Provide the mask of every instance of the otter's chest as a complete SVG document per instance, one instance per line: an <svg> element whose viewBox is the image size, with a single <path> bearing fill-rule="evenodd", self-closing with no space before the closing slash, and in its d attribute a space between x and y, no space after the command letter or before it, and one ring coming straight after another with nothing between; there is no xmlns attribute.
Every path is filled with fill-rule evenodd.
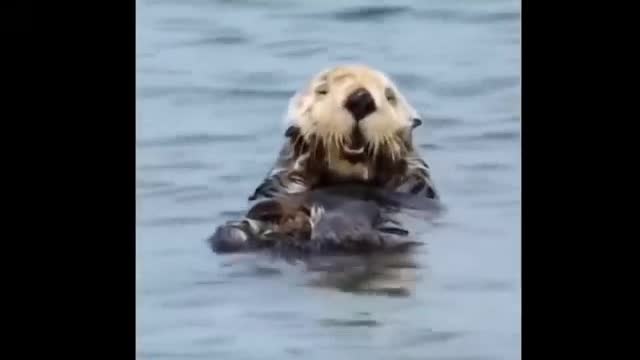
<svg viewBox="0 0 640 360"><path fill-rule="evenodd" d="M407 168L404 161L391 162L385 161L359 162L354 163L344 159L330 162L327 167L322 170L321 183L328 185L345 182L358 182L374 184L377 186L388 187L394 187L404 180Z"/></svg>
<svg viewBox="0 0 640 360"><path fill-rule="evenodd" d="M327 169L328 176L335 176L338 180L361 181L367 182L375 177L375 169L364 163L352 163L343 159L338 159L338 160L330 163Z"/></svg>

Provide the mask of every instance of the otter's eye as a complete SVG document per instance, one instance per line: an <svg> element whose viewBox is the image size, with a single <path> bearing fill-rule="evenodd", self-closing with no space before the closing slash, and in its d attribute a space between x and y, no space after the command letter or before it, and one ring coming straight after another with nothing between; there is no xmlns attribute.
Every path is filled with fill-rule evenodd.
<svg viewBox="0 0 640 360"><path fill-rule="evenodd" d="M388 101L393 104L395 104L397 100L394 91L390 88L386 88L385 91L385 96Z"/></svg>
<svg viewBox="0 0 640 360"><path fill-rule="evenodd" d="M328 85L325 83L320 85L315 88L315 92L320 95L326 95L328 92Z"/></svg>

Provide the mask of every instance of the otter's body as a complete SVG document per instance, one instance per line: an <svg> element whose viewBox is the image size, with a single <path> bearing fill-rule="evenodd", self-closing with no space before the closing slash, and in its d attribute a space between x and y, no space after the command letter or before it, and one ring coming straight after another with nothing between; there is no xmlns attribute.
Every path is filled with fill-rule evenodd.
<svg viewBox="0 0 640 360"><path fill-rule="evenodd" d="M345 189L346 184L355 183L368 188L435 200L439 199L428 165L417 152L413 144L412 131L423 122L417 113L387 76L378 71L362 65L337 66L315 76L306 87L291 99L286 119L285 140L274 166L248 200L268 201L256 204L243 221L228 224L218 229L215 239L231 239L217 247L218 251L232 250L267 235L278 243L288 242L298 243L290 239L305 237L314 239L309 243L320 249L336 243L344 250L346 242L358 237L357 243L367 248L384 248L382 240L386 235L381 227L386 215L380 202L359 199L352 196L338 198L341 203L327 210L326 202L331 198L328 193L319 190L331 187ZM265 205L287 211L280 211L278 221L256 221L255 214L265 209ZM257 242L269 247L274 241ZM313 214L309 209L323 209Z"/></svg>

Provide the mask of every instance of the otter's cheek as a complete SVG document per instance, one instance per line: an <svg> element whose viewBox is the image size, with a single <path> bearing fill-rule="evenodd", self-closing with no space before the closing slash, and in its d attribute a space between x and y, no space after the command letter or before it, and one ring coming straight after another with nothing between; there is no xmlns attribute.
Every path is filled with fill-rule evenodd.
<svg viewBox="0 0 640 360"><path fill-rule="evenodd" d="M387 112L379 112L371 115L363 121L361 122L360 127L364 135L368 138L374 140L387 137L393 135L397 130L402 128L401 124L396 120L394 115Z"/></svg>
<svg viewBox="0 0 640 360"><path fill-rule="evenodd" d="M351 133L354 125L355 127L355 122L344 110L340 109L336 110L336 109L319 106L315 106L313 110L312 117L314 119L312 127L320 134L327 135L333 134L346 136Z"/></svg>

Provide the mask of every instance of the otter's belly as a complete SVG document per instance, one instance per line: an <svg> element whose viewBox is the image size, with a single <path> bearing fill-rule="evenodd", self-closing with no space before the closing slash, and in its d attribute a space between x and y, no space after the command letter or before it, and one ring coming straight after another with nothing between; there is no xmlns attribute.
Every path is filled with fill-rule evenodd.
<svg viewBox="0 0 640 360"><path fill-rule="evenodd" d="M291 195L263 201L254 205L248 213L248 217L245 221L222 225L210 239L210 244L215 252L237 252L264 249L276 250L286 254L318 255L323 254L359 254L404 252L420 244L415 238L397 219L398 213L405 209L427 213L435 209L431 201L422 197L414 199L408 194L388 192L373 186L352 183L313 190L303 194Z"/></svg>

